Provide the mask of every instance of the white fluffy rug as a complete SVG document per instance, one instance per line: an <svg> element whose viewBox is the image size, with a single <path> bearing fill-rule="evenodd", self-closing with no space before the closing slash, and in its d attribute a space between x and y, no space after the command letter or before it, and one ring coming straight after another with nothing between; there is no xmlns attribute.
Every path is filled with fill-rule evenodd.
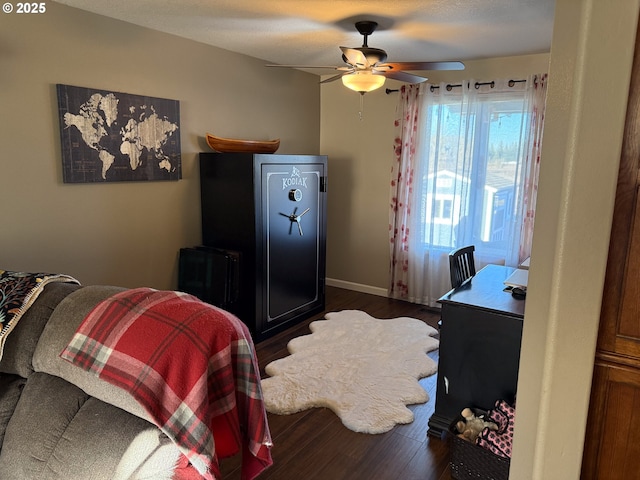
<svg viewBox="0 0 640 480"><path fill-rule="evenodd" d="M429 397L419 383L418 379L434 374L438 366L426 353L438 348L438 340L431 337L438 332L420 320L404 317L392 319L376 319L361 311L346 310L326 314L326 319L310 323L311 335L302 336L289 341L288 348L292 355L272 362L266 366L266 373L271 376L262 380L262 388L267 411L276 414L290 414L314 407L328 407L336 413L347 428L357 432L383 433L397 425L413 422L413 414L406 405L427 402Z"/></svg>

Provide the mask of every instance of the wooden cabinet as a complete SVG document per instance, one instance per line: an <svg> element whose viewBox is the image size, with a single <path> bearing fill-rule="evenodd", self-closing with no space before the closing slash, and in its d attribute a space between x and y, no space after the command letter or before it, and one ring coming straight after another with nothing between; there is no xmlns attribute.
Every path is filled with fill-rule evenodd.
<svg viewBox="0 0 640 480"><path fill-rule="evenodd" d="M200 153L202 227L203 245L240 252L240 291L235 313L247 324L257 339L265 338L299 320L324 309L325 295L326 209L327 156L255 154L233 153L228 154Z"/></svg>
<svg viewBox="0 0 640 480"><path fill-rule="evenodd" d="M598 339L581 476L582 480L624 479L639 478L640 466L640 205L639 187L640 131L640 44L637 38L632 74L621 160L616 196Z"/></svg>
<svg viewBox="0 0 640 480"><path fill-rule="evenodd" d="M597 480L617 479L624 480L637 478L640 471L640 401L640 369L637 365L618 363L617 355L608 356L602 352L598 352L595 364L589 417L583 462L582 479Z"/></svg>

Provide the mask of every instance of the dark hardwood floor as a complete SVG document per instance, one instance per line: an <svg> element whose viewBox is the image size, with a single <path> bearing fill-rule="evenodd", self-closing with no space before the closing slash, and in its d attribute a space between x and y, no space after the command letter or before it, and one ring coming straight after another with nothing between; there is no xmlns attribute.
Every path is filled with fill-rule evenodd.
<svg viewBox="0 0 640 480"><path fill-rule="evenodd" d="M436 374L420 381L431 399L425 404L410 406L416 419L410 424L397 426L387 433L376 435L356 433L345 428L337 416L330 409L318 408L284 416L269 414L268 418L274 446L271 453L275 464L260 475L259 480L397 480L451 480L451 476L448 464L449 454L446 442L439 439L427 436L427 422L434 410L436 381ZM350 309L362 310L377 318L391 318L405 316L421 319L437 329L439 314L423 306L333 287L327 287L325 312L316 315L291 328L257 344L256 351L263 379L265 375L264 367L273 360L289 355L286 347L289 340L296 337L309 334L308 323L323 318L326 312ZM238 457L222 461L223 480L240 480ZM429 355L437 361L437 351Z"/></svg>

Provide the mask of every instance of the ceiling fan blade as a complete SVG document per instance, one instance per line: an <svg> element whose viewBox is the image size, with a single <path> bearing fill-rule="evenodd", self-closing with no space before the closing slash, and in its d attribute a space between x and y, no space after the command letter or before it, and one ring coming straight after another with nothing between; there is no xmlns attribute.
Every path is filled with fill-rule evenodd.
<svg viewBox="0 0 640 480"><path fill-rule="evenodd" d="M359 50L351 48L345 47L340 47L344 57L349 64L366 69L370 67L370 64L363 52Z"/></svg>
<svg viewBox="0 0 640 480"><path fill-rule="evenodd" d="M384 72L374 72L378 75L383 75L384 77L392 79L411 84L420 83L424 82L428 80L426 77L419 76L402 71L388 71Z"/></svg>
<svg viewBox="0 0 640 480"><path fill-rule="evenodd" d="M398 71L401 70L417 71L428 70L464 70L465 66L462 62L454 61L446 61L444 62L386 62L379 66L390 66L392 70Z"/></svg>
<svg viewBox="0 0 640 480"><path fill-rule="evenodd" d="M310 69L314 68L329 69L337 70L341 70L345 67L330 66L326 66L300 65L291 65L271 64L267 64L264 66L269 67L274 67L293 68Z"/></svg>
<svg viewBox="0 0 640 480"><path fill-rule="evenodd" d="M320 84L329 83L339 79L340 78L344 75L346 74L346 72L344 73L338 74L321 81Z"/></svg>

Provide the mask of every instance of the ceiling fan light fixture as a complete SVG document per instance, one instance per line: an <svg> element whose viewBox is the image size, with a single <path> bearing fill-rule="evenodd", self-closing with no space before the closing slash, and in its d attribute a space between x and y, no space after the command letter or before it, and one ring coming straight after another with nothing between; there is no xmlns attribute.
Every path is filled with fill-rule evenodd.
<svg viewBox="0 0 640 480"><path fill-rule="evenodd" d="M385 76L373 74L371 71L357 71L350 74L343 75L341 78L344 85L348 88L362 94L375 90L383 86L385 82Z"/></svg>

